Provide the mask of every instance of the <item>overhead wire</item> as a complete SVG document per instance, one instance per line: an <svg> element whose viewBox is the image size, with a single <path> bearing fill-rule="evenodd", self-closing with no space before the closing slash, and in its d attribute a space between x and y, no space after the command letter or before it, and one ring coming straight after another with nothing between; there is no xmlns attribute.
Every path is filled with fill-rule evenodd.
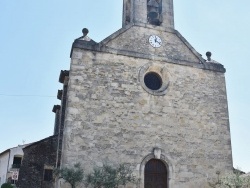
<svg viewBox="0 0 250 188"><path fill-rule="evenodd" d="M0 96L13 97L45 97L50 98L55 97L57 96L43 95L23 95L17 94L19 95L7 94L1 94L0 92Z"/></svg>

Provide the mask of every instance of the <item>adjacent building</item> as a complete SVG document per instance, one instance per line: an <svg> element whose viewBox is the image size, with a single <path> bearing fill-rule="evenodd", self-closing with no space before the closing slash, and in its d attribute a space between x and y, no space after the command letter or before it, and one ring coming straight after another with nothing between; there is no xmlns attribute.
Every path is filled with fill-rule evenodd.
<svg viewBox="0 0 250 188"><path fill-rule="evenodd" d="M56 166L57 144L57 135L54 135L49 137L33 143L23 148L24 154L17 184L18 188L50 188L54 187L53 172L53 171Z"/></svg>
<svg viewBox="0 0 250 188"><path fill-rule="evenodd" d="M5 183L10 182L8 183L16 184L16 183L18 179L19 171L22 161L24 153L23 152L23 148L28 145L19 145L16 147L14 147L6 150L1 153L0 154L0 188L2 184Z"/></svg>

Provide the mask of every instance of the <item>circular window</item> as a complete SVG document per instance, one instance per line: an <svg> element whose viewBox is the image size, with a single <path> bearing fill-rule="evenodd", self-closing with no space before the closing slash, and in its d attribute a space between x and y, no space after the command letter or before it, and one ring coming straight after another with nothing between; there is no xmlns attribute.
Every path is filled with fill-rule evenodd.
<svg viewBox="0 0 250 188"><path fill-rule="evenodd" d="M144 82L147 87L152 90L157 90L161 88L162 84L162 80L160 76L161 75L156 74L158 73L152 72L147 73L144 77Z"/></svg>
<svg viewBox="0 0 250 188"><path fill-rule="evenodd" d="M150 94L157 96L161 96L166 94L168 90L167 91L169 84L169 74L167 68L164 64L153 63L149 62L140 67L139 74L139 80L143 89Z"/></svg>

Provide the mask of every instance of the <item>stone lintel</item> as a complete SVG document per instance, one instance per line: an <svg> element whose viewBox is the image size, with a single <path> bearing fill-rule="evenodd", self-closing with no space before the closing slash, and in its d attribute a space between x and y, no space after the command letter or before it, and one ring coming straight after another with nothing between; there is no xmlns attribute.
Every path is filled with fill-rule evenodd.
<svg viewBox="0 0 250 188"><path fill-rule="evenodd" d="M61 70L59 78L59 82L62 83L64 83L65 77L68 77L69 75L69 71L67 70Z"/></svg>
<svg viewBox="0 0 250 188"><path fill-rule="evenodd" d="M61 106L59 105L54 105L52 111L52 112L56 113L59 109L60 111Z"/></svg>
<svg viewBox="0 0 250 188"><path fill-rule="evenodd" d="M56 167L50 165L44 164L44 169L52 170Z"/></svg>

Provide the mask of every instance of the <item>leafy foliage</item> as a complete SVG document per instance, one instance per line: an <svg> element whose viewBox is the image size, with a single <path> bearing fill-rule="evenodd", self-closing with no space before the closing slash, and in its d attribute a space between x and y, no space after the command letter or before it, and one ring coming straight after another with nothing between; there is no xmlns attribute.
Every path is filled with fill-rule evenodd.
<svg viewBox="0 0 250 188"><path fill-rule="evenodd" d="M133 174L132 176L132 171L129 167L124 164L121 164L116 168L106 164L102 166L104 167L98 167L94 168L94 172L87 175L86 179L86 183L87 187L98 188L118 188L119 185L123 185L124 186L130 182L130 183L134 183L137 181L136 180Z"/></svg>
<svg viewBox="0 0 250 188"><path fill-rule="evenodd" d="M234 173L231 173L224 176L220 178L219 174L218 173L218 178L217 182L213 183L209 183L210 187L217 188L250 188L250 177L242 175L243 174L242 171L238 170L234 170Z"/></svg>
<svg viewBox="0 0 250 188"><path fill-rule="evenodd" d="M54 174L60 178L62 178L71 185L72 188L75 188L78 184L82 182L84 177L84 172L82 168L80 163L78 163L73 166L75 167L70 168L66 167L59 169L54 170Z"/></svg>
<svg viewBox="0 0 250 188"><path fill-rule="evenodd" d="M3 184L2 184L1 188L15 188L9 183L5 183Z"/></svg>

